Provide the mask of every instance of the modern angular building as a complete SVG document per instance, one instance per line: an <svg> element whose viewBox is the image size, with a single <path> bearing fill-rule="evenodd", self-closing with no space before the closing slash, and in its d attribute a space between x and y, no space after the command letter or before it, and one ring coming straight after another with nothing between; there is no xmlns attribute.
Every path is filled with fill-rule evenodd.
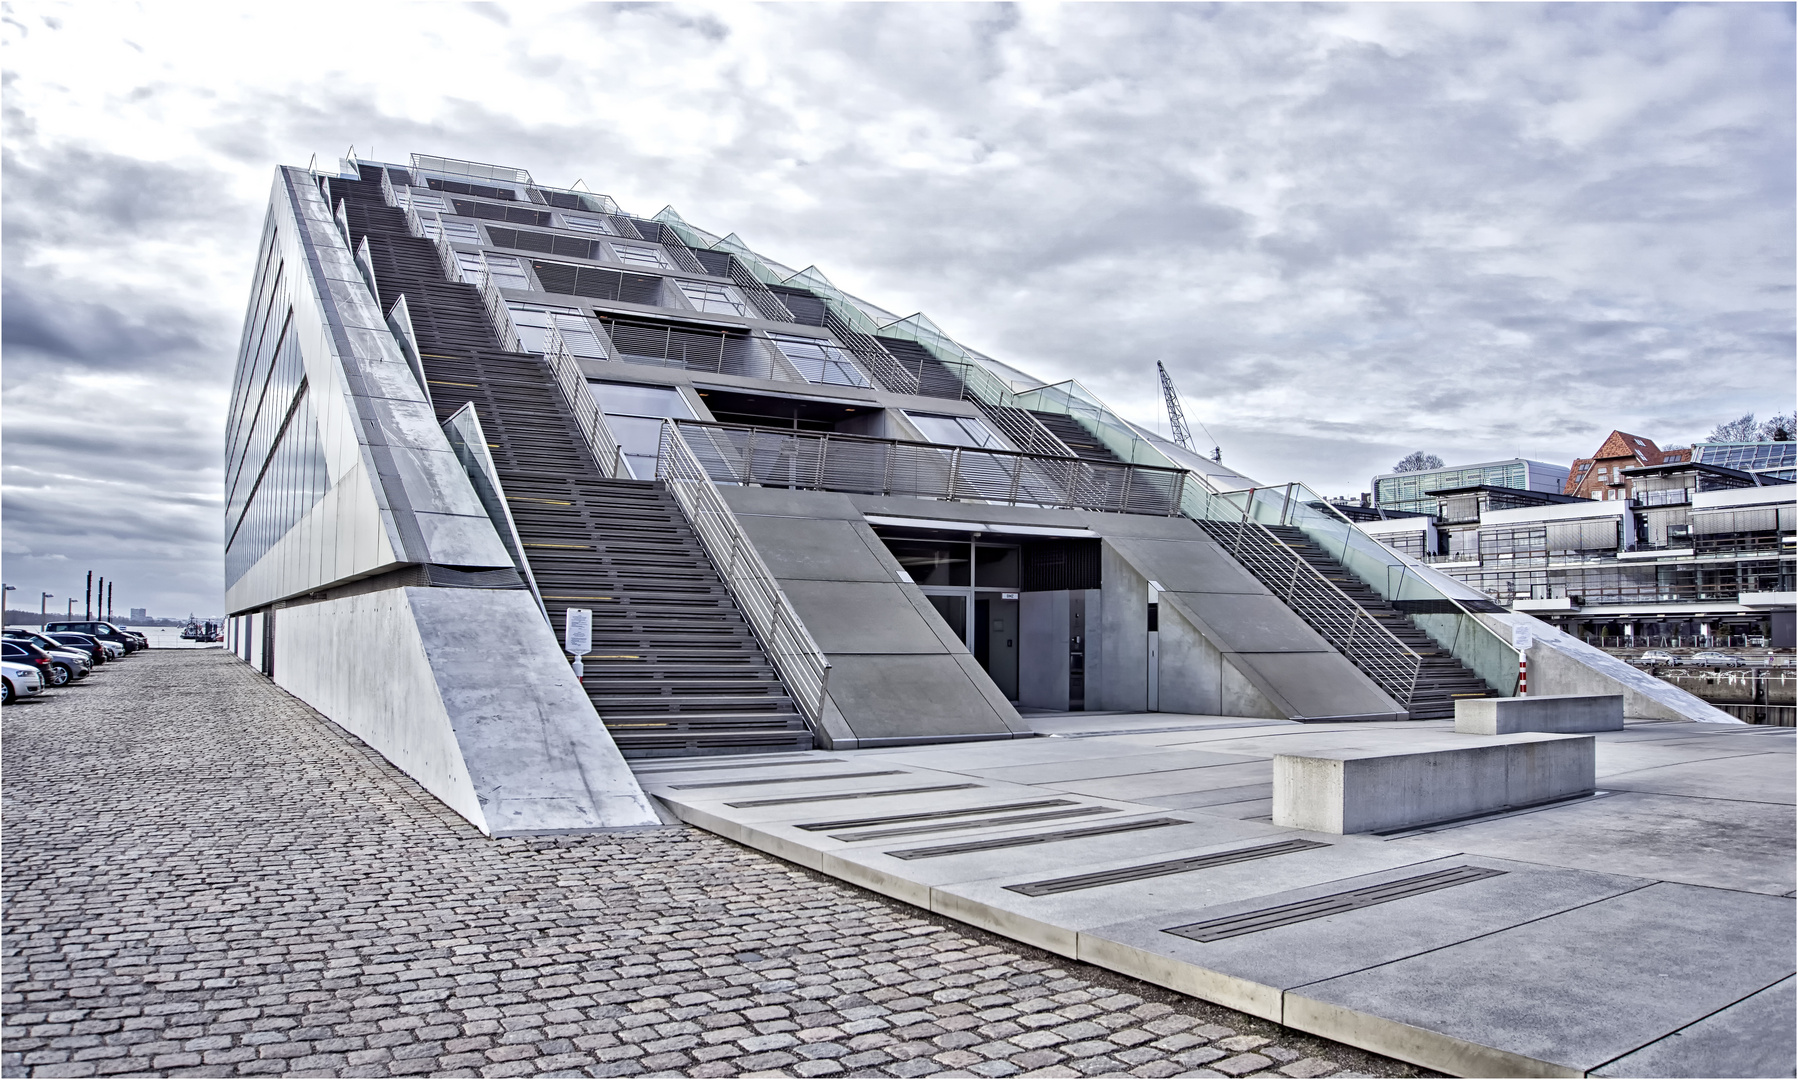
<svg viewBox="0 0 1798 1080"><path fill-rule="evenodd" d="M1396 472L1377 475L1371 481L1374 507L1384 510L1434 514L1436 494L1442 490L1482 485L1529 491L1561 491L1567 480L1568 468L1522 458L1407 472Z"/></svg>
<svg viewBox="0 0 1798 1080"><path fill-rule="evenodd" d="M1263 485L1133 426L1075 381L1048 384L961 345L921 314L902 316L840 291L816 268L793 270L665 210L644 218L593 192L547 187L524 170L418 155L403 164L344 161L337 170L277 169L238 364L228 428L226 574L230 648L273 680L370 744L489 834L654 822L626 759L1031 737L1019 709L1165 711L1335 722L1447 716L1457 698L1515 692L1509 613L1477 591L1377 543L1300 484ZM1638 715L1713 715L1695 700L1544 627L1532 654L1537 688L1616 686Z"/></svg>

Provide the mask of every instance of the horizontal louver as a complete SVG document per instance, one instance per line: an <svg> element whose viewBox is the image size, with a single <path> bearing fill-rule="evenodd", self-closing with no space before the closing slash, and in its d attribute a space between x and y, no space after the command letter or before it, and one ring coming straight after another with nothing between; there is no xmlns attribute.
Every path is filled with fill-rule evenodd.
<svg viewBox="0 0 1798 1080"><path fill-rule="evenodd" d="M599 242L554 234L510 229L497 226L488 226L488 234L493 244L500 247L595 260L602 258Z"/></svg>
<svg viewBox="0 0 1798 1080"><path fill-rule="evenodd" d="M704 250L696 250L692 253L709 274L720 277L728 277L731 257L727 252Z"/></svg>
<svg viewBox="0 0 1798 1080"><path fill-rule="evenodd" d="M490 220L498 220L545 227L552 225L552 216L550 212L521 206L504 207L453 198L452 202L456 215Z"/></svg>
<svg viewBox="0 0 1798 1080"><path fill-rule="evenodd" d="M1689 518L1693 535L1708 536L1752 532L1769 532L1778 529L1793 529L1793 507L1765 507L1714 512L1693 511Z"/></svg>
<svg viewBox="0 0 1798 1080"><path fill-rule="evenodd" d="M428 177L427 182L430 189L458 194L464 194L504 201L516 201L516 193L511 190Z"/></svg>
<svg viewBox="0 0 1798 1080"><path fill-rule="evenodd" d="M822 299L805 290L775 285L770 285L769 290L778 296L799 324L823 327L825 325L826 315L826 305Z"/></svg>
<svg viewBox="0 0 1798 1080"><path fill-rule="evenodd" d="M1619 523L1614 517L1602 520L1553 523L1547 525L1546 547L1551 551L1590 551L1617 550L1619 546Z"/></svg>
<svg viewBox="0 0 1798 1080"><path fill-rule="evenodd" d="M663 279L657 276L629 273L599 268L533 260L532 265L545 292L581 296L654 306L659 304Z"/></svg>

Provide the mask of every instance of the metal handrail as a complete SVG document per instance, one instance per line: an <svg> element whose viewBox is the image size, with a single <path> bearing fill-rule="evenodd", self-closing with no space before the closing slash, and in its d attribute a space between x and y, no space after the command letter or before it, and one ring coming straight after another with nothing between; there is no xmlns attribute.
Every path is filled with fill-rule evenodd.
<svg viewBox="0 0 1798 1080"><path fill-rule="evenodd" d="M904 496L951 501L968 501L1166 516L1180 513L1186 475L1183 470L1025 453L1005 449L967 447L827 432L804 432L681 419L676 422L696 446L710 478L719 483Z"/></svg>
<svg viewBox="0 0 1798 1080"><path fill-rule="evenodd" d="M800 709L814 725L822 723L831 664L805 626L674 421L663 422L656 474L675 498Z"/></svg>
<svg viewBox="0 0 1798 1080"><path fill-rule="evenodd" d="M578 423L600 471L608 477L617 477L623 474L622 449L610 429L604 412L594 397L576 359L552 321L546 331L544 356L562 396Z"/></svg>
<svg viewBox="0 0 1798 1080"><path fill-rule="evenodd" d="M1411 705L1423 658L1289 546L1283 543L1262 524L1245 518L1239 522L1214 522L1230 534L1230 553L1346 657L1402 705Z"/></svg>
<svg viewBox="0 0 1798 1080"><path fill-rule="evenodd" d="M509 352L523 352L522 343L505 300L498 288L490 271L483 270L479 286L485 311L502 348Z"/></svg>
<svg viewBox="0 0 1798 1080"><path fill-rule="evenodd" d="M441 228L432 240L447 279L455 283L467 283L462 271L460 263L448 241L446 232Z"/></svg>

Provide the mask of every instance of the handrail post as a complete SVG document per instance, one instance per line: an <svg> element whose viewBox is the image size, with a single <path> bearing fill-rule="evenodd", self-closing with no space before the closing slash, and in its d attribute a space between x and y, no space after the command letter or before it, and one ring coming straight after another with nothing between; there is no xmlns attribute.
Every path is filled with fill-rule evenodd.
<svg viewBox="0 0 1798 1080"><path fill-rule="evenodd" d="M956 492L961 454L961 447L955 447L951 453L947 485L947 493L946 497L948 501L958 501Z"/></svg>

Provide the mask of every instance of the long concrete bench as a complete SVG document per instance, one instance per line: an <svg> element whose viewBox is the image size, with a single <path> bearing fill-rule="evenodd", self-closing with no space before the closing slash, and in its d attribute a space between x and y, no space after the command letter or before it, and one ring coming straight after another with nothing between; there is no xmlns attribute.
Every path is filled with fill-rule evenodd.
<svg viewBox="0 0 1798 1080"><path fill-rule="evenodd" d="M1462 699L1456 702L1455 730L1462 734L1501 735L1523 732L1572 733L1618 730L1624 726L1623 695L1548 695L1505 698Z"/></svg>
<svg viewBox="0 0 1798 1080"><path fill-rule="evenodd" d="M1386 831L1465 818L1586 794L1595 790L1595 739L1591 736L1528 733L1467 742L1465 746L1407 751L1335 750L1275 755L1273 762L1273 822L1277 825L1336 834Z"/></svg>

